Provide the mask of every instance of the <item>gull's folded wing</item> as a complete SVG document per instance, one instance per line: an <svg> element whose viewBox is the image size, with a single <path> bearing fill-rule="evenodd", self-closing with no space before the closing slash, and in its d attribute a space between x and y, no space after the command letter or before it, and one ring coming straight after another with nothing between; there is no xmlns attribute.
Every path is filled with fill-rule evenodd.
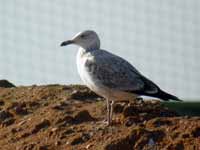
<svg viewBox="0 0 200 150"><path fill-rule="evenodd" d="M92 75L98 83L109 88L110 88L123 91L141 91L145 90L150 93L154 93L158 91L158 87L149 80L144 77L128 62L122 58L103 50L97 50L99 51L94 51L95 59L89 60L88 59L85 65L88 70L90 74L91 73L94 75ZM148 81L148 85L147 87L147 83Z"/></svg>

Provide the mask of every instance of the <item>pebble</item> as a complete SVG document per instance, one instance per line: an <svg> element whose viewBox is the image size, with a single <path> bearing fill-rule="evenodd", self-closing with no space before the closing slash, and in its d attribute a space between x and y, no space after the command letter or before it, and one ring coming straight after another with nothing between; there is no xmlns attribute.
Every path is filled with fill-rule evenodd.
<svg viewBox="0 0 200 150"><path fill-rule="evenodd" d="M2 100L0 100L0 106L4 105L6 103Z"/></svg>
<svg viewBox="0 0 200 150"><path fill-rule="evenodd" d="M148 142L149 147L150 146L154 146L155 144L154 140L151 138L150 138Z"/></svg>
<svg viewBox="0 0 200 150"><path fill-rule="evenodd" d="M94 119L89 113L87 110L83 110L79 112L74 116L74 119L76 123L80 123L84 122L93 121Z"/></svg>
<svg viewBox="0 0 200 150"><path fill-rule="evenodd" d="M26 120L23 120L16 125L20 126L26 123Z"/></svg>
<svg viewBox="0 0 200 150"><path fill-rule="evenodd" d="M56 132L58 129L59 128L55 127L51 129L52 132Z"/></svg>
<svg viewBox="0 0 200 150"><path fill-rule="evenodd" d="M80 144L84 142L81 136L77 136L73 138L71 142L71 145L75 145Z"/></svg>
<svg viewBox="0 0 200 150"><path fill-rule="evenodd" d="M35 126L33 130L32 131L33 134L38 132L42 129L46 128L50 126L50 121L45 119L44 120L36 125Z"/></svg>
<svg viewBox="0 0 200 150"><path fill-rule="evenodd" d="M192 132L193 137L198 138L200 137L200 127L196 127Z"/></svg>
<svg viewBox="0 0 200 150"><path fill-rule="evenodd" d="M19 106L14 107L15 113L19 115L27 115L28 113L27 109L26 108L21 106L22 105L17 105Z"/></svg>
<svg viewBox="0 0 200 150"><path fill-rule="evenodd" d="M124 108L123 113L124 117L132 116L136 115L136 111L137 111L135 106L128 106Z"/></svg>
<svg viewBox="0 0 200 150"><path fill-rule="evenodd" d="M15 119L13 118L9 118L7 119L3 121L2 121L1 125L2 123L2 126L8 126L14 123L15 121Z"/></svg>
<svg viewBox="0 0 200 150"><path fill-rule="evenodd" d="M88 144L88 146L87 144L85 148L88 149L93 146L92 144Z"/></svg>
<svg viewBox="0 0 200 150"><path fill-rule="evenodd" d="M12 117L14 116L8 111L4 110L3 110L1 111L0 112L0 122Z"/></svg>
<svg viewBox="0 0 200 150"><path fill-rule="evenodd" d="M48 150L48 145L42 145L44 146L39 146L39 150Z"/></svg>
<svg viewBox="0 0 200 150"><path fill-rule="evenodd" d="M113 110L115 113L122 113L125 106L121 104L115 104Z"/></svg>

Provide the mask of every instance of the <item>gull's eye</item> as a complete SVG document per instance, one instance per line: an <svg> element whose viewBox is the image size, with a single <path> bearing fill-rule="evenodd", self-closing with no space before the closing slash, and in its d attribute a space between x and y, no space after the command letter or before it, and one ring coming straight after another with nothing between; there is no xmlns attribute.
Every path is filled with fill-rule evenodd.
<svg viewBox="0 0 200 150"><path fill-rule="evenodd" d="M83 34L82 33L81 38L85 38L86 36L87 35Z"/></svg>

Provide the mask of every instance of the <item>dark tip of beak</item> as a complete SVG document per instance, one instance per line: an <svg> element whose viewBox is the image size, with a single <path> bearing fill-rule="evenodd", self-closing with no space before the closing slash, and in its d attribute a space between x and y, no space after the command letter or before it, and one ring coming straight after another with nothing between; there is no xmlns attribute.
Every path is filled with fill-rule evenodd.
<svg viewBox="0 0 200 150"><path fill-rule="evenodd" d="M65 41L60 44L60 46L64 46L75 43L71 40L67 40L69 41Z"/></svg>

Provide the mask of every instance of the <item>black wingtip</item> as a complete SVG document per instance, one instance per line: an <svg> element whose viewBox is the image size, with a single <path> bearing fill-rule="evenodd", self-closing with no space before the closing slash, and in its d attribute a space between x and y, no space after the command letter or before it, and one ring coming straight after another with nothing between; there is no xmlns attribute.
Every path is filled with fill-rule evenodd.
<svg viewBox="0 0 200 150"><path fill-rule="evenodd" d="M163 91L160 91L157 96L159 98L166 101L171 100L177 101L181 102L182 100L175 96L170 94Z"/></svg>

